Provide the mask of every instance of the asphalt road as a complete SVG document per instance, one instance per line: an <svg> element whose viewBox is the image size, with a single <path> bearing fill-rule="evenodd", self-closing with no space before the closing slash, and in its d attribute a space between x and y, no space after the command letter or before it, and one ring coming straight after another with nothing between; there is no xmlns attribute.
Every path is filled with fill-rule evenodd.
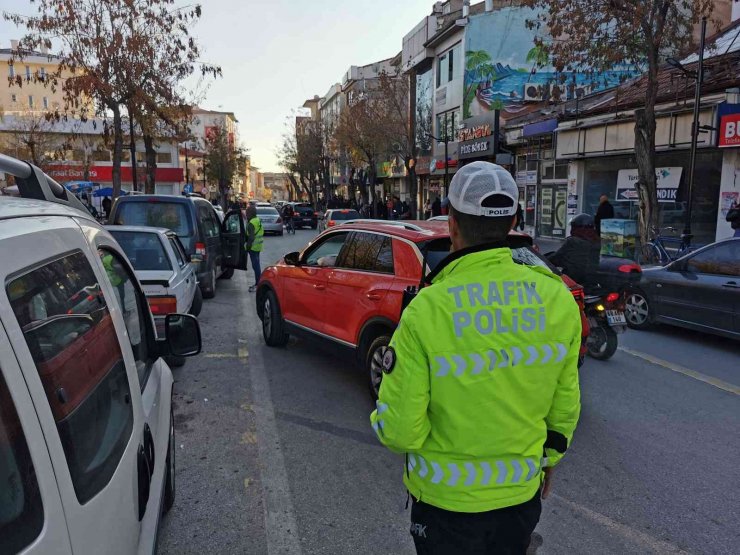
<svg viewBox="0 0 740 555"><path fill-rule="evenodd" d="M365 376L347 359L310 341L292 339L286 349L269 349L263 343L252 296L245 289L254 281L251 273L238 272L232 280L219 282L217 298L206 302L201 316L205 352L176 370L177 496L174 508L162 521L159 544L161 553L337 553L403 554L413 552L401 478L403 460L378 445L367 420L372 407ZM545 541L538 554L736 553L740 552L740 471L737 464L740 459L740 354L735 342L663 327L651 332L629 332L620 338L629 352L619 351L610 362L587 361L581 371L583 410L572 448L557 470L554 495L544 503L539 530ZM267 237L263 265L305 245L316 232L299 230L295 236Z"/></svg>

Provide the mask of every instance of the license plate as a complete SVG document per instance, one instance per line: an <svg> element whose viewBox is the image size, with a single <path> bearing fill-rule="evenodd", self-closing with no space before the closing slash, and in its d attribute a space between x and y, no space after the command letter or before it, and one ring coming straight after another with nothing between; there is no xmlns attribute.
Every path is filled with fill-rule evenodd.
<svg viewBox="0 0 740 555"><path fill-rule="evenodd" d="M610 326L626 325L626 319L623 311L619 310L607 310L606 312L607 320Z"/></svg>

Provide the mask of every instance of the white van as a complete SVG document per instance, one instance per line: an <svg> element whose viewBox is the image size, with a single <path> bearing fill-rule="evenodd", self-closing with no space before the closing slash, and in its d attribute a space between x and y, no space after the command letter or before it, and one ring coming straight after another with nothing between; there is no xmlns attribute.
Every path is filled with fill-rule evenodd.
<svg viewBox="0 0 740 555"><path fill-rule="evenodd" d="M116 554L153 553L160 515L173 505L175 493L175 431L172 409L173 375L161 356L193 356L201 351L199 322L191 315L168 314L165 338L158 341L147 301L126 256L112 236L69 193L33 165L0 155L0 172L15 176L22 199L0 196L0 553L78 554L97 553Z"/></svg>

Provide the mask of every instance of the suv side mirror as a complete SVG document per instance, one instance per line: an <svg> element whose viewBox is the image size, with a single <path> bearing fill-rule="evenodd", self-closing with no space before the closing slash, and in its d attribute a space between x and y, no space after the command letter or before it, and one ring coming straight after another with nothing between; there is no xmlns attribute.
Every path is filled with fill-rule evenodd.
<svg viewBox="0 0 740 555"><path fill-rule="evenodd" d="M287 265L294 266L300 266L300 253L298 251L289 253L284 256L284 260Z"/></svg>
<svg viewBox="0 0 740 555"><path fill-rule="evenodd" d="M202 348L201 332L197 318L191 315L183 314L167 314L165 321L165 338L170 354L174 356L185 357L195 356L201 352Z"/></svg>

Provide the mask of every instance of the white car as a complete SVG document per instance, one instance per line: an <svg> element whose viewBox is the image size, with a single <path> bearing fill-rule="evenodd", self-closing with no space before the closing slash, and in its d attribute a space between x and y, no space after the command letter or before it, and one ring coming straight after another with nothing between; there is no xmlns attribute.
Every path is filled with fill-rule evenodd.
<svg viewBox="0 0 740 555"><path fill-rule="evenodd" d="M0 154L0 171L14 176L24 198L0 197L0 423L0 553L52 554L97 553L120 555L154 552L160 515L173 505L175 494L175 428L172 410L173 375L161 356L192 356L201 351L199 322L191 315L169 314L166 324L166 338L157 340L147 301L128 259L112 235L93 219L78 200L36 167Z"/></svg>
<svg viewBox="0 0 740 555"><path fill-rule="evenodd" d="M118 242L129 259L148 299L151 311L154 316L158 331L164 331L164 319L168 313L188 313L197 317L200 313L203 301L193 265L189 261L183 246L175 233L168 229L138 226L107 226L106 228Z"/></svg>

